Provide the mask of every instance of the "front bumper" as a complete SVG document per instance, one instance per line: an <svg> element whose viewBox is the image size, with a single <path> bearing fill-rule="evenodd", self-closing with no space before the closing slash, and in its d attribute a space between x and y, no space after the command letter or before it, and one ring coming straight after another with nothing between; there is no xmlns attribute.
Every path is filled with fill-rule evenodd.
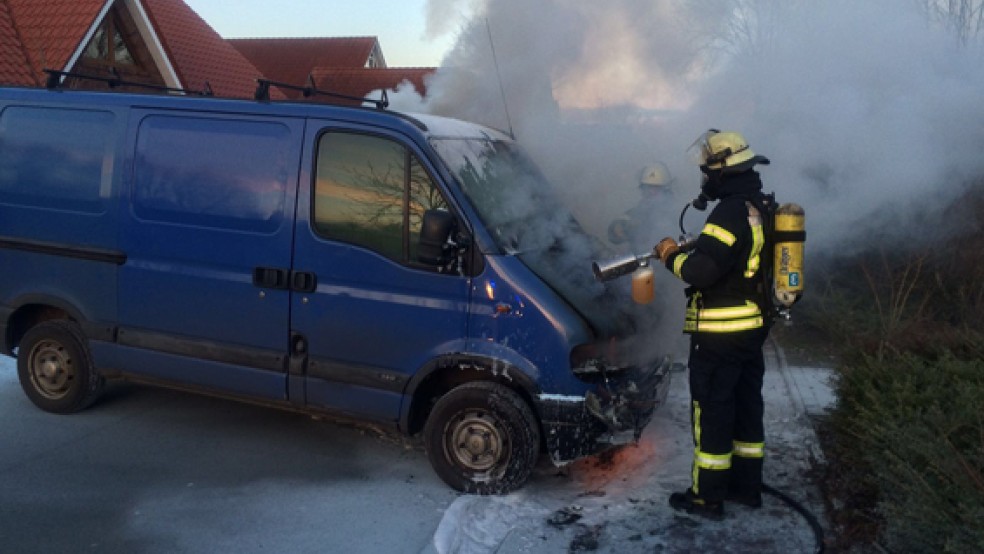
<svg viewBox="0 0 984 554"><path fill-rule="evenodd" d="M613 446L636 441L652 417L656 409L664 403L669 390L671 359L667 357L649 366L636 368L601 377L598 385L582 397L540 394L538 407L545 436L546 447L554 463L560 465L584 456L594 454Z"/></svg>

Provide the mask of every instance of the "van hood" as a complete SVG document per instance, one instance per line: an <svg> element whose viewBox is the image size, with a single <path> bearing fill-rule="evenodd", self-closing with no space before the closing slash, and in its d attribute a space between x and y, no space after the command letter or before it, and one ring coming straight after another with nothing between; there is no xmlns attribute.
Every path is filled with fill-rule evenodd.
<svg viewBox="0 0 984 554"><path fill-rule="evenodd" d="M630 312L633 305L626 291L619 294L618 283L602 283L596 280L591 269L592 261L612 257L600 240L588 234L555 192L553 188L514 141L490 136L479 137L444 136L431 138L431 142L449 170L459 182L469 202L483 223L498 251L488 253L516 256L585 318L599 337L624 336L632 333L635 326Z"/></svg>
<svg viewBox="0 0 984 554"><path fill-rule="evenodd" d="M591 260L604 258L605 254L593 244L598 240L586 234L571 234L557 240L551 247L541 250L516 252L517 257L581 315L591 326L599 338L624 337L634 334L636 327L631 310L631 297L615 288L618 283L601 283L595 278L591 268ZM588 254L592 250L597 251L596 255Z"/></svg>

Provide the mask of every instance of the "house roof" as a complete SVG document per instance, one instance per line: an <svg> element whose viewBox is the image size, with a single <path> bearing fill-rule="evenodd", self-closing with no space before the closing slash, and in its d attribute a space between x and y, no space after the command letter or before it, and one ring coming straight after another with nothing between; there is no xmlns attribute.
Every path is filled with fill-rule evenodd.
<svg viewBox="0 0 984 554"><path fill-rule="evenodd" d="M9 63L25 60L19 69L12 69L1 77L12 84L27 85L36 85L44 82L43 68L63 68L71 57L106 4L106 0L0 0L5 5L11 26L15 31L14 38L5 33L0 37L3 41L3 59ZM15 49L18 43L22 49L20 54L8 52ZM7 40L13 38L15 42L8 44Z"/></svg>
<svg viewBox="0 0 984 554"><path fill-rule="evenodd" d="M303 86L313 76L317 87L360 98L375 90L391 89L408 80L420 94L426 93L425 78L434 68L366 68L371 57L384 66L377 37L223 39L182 0L0 0L0 83L29 86L44 85L44 68L65 70L97 24L113 5L126 6L133 18L150 24L142 33L145 41L160 63L169 63L166 73L177 77L183 87L190 90L202 90L207 82L217 96L252 98L258 77ZM272 99L295 98L301 93L273 88L270 92Z"/></svg>
<svg viewBox="0 0 984 554"><path fill-rule="evenodd" d="M228 39L229 44L249 60L270 80L301 86L306 84L310 74L316 67L328 67L365 68L373 49L379 49L377 37L323 37L321 38L252 38Z"/></svg>
<svg viewBox="0 0 984 554"><path fill-rule="evenodd" d="M216 95L234 97L252 97L256 87L255 79L262 76L262 72L222 38L182 0L141 0L162 44L184 87L193 90L200 90L207 81Z"/></svg>
<svg viewBox="0 0 984 554"><path fill-rule="evenodd" d="M323 90L354 97L363 98L377 90L392 90L405 81L410 82L418 93L422 95L426 94L426 78L435 72L435 68L315 68L312 73L316 88ZM362 104L356 101L349 104Z"/></svg>
<svg viewBox="0 0 984 554"><path fill-rule="evenodd" d="M43 69L51 68L64 70L90 31L114 2L110 0L0 0L0 82L17 85L38 86L45 82ZM191 90L201 90L208 83L217 96L252 98L256 86L255 79L262 76L261 72L221 37L182 0L114 0L123 5L142 7L158 41L182 86ZM282 94L274 90L273 98L283 98ZM132 12L135 19L143 16Z"/></svg>
<svg viewBox="0 0 984 554"><path fill-rule="evenodd" d="M24 46L16 29L8 6L6 1L0 0L0 83L34 86L39 84L29 69L30 65Z"/></svg>

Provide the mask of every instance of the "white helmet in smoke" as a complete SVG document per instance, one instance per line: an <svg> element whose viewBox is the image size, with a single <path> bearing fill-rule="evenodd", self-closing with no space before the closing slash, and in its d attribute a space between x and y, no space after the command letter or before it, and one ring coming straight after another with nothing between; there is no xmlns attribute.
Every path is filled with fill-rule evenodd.
<svg viewBox="0 0 984 554"><path fill-rule="evenodd" d="M661 162L657 162L654 164L646 167L642 170L639 183L641 187L668 187L674 180L665 164Z"/></svg>

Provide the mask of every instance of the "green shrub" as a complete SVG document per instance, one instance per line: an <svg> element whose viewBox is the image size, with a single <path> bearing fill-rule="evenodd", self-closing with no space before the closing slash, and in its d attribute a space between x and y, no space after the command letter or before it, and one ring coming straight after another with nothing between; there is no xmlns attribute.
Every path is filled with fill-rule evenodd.
<svg viewBox="0 0 984 554"><path fill-rule="evenodd" d="M824 481L838 548L849 551L856 546L876 542L898 552L984 552L984 179L970 185L966 194L931 221L907 222L900 227L933 230L903 238L866 233L868 249L831 257L813 256L807 261L807 294L796 310L796 323L824 336L841 361L836 384L837 405L818 427L827 458Z"/></svg>
<svg viewBox="0 0 984 554"><path fill-rule="evenodd" d="M830 419L839 448L847 451L846 460L863 466L852 468L854 475L865 476L857 485L872 494L873 507L881 522L880 541L895 552L984 552L984 360L962 361L949 356L933 361L906 354L878 357L868 356L842 367L836 385L839 401Z"/></svg>

